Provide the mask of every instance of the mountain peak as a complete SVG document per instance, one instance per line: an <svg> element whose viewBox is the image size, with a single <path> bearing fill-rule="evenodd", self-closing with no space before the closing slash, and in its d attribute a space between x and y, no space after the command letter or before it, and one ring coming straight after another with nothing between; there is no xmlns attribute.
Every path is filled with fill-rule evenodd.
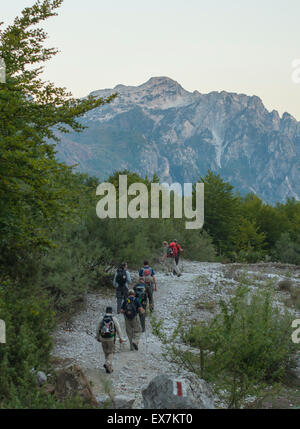
<svg viewBox="0 0 300 429"><path fill-rule="evenodd" d="M167 85L176 86L182 88L180 84L176 81L168 77L164 76L159 76L157 77L151 77L148 81L141 85L142 86L148 86Z"/></svg>

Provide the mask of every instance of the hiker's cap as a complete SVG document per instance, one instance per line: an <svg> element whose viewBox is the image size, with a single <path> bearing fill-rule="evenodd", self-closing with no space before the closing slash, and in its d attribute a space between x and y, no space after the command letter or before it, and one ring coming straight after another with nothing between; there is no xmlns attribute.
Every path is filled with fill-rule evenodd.
<svg viewBox="0 0 300 429"><path fill-rule="evenodd" d="M128 295L135 295L135 293L133 289L131 289L128 291Z"/></svg>
<svg viewBox="0 0 300 429"><path fill-rule="evenodd" d="M112 307L107 307L106 309L106 313L111 314L113 312Z"/></svg>

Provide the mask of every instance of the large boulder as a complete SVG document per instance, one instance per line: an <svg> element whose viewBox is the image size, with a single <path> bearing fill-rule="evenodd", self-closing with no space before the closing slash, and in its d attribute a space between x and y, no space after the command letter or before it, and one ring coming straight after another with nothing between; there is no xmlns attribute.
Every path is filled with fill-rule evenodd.
<svg viewBox="0 0 300 429"><path fill-rule="evenodd" d="M47 378L46 374L42 371L38 371L37 374L37 382L39 387L40 387L46 383L47 382Z"/></svg>
<svg viewBox="0 0 300 429"><path fill-rule="evenodd" d="M165 374L156 376L147 387L147 388L142 391L145 409L215 409L214 403L213 394L205 381L200 379L194 374L190 374L183 377L177 377L172 375Z"/></svg>
<svg viewBox="0 0 300 429"><path fill-rule="evenodd" d="M59 371L56 375L56 379L55 392L58 398L61 400L65 399L66 397L79 396L84 400L84 402L93 407L98 407L98 403L95 397L90 384L87 378L81 369L81 368L76 365L72 365Z"/></svg>

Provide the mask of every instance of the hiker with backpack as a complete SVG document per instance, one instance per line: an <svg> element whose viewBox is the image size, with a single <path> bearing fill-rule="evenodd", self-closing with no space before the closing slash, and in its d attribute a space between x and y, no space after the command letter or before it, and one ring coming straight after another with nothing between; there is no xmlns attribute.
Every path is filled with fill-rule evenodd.
<svg viewBox="0 0 300 429"><path fill-rule="evenodd" d="M147 291L146 290L146 286L143 279L140 279L139 283L138 284L134 286L135 295L145 311L144 313L139 312L139 316L142 329L142 332L145 332L145 327L146 311L148 299Z"/></svg>
<svg viewBox="0 0 300 429"><path fill-rule="evenodd" d="M161 264L162 262L165 266L168 272L168 273L172 273L173 270L172 265L172 259L168 256L174 253L173 252L169 245L167 241L164 241L163 244L163 255L161 259Z"/></svg>
<svg viewBox="0 0 300 429"><path fill-rule="evenodd" d="M118 335L120 343L123 342L121 330L118 321L112 314L112 307L107 307L106 311L104 316L97 326L96 337L98 342L101 342L105 358L104 367L107 373L113 373L112 363L115 350L116 335Z"/></svg>
<svg viewBox="0 0 300 429"><path fill-rule="evenodd" d="M154 310L154 305L153 292L158 290L157 289L157 284L154 271L150 266L148 261L144 261L144 267L139 270L139 274L140 282L142 279L146 286L146 291L149 301L149 308L151 312Z"/></svg>
<svg viewBox="0 0 300 429"><path fill-rule="evenodd" d="M180 245L179 245L177 240L174 240L174 242L176 246L177 251L177 255L175 257L175 262L178 267L179 264L179 260L181 252L183 252L183 250Z"/></svg>
<svg viewBox="0 0 300 429"><path fill-rule="evenodd" d="M131 282L131 279L129 271L127 269L127 264L124 262L117 270L114 275L113 284L116 289L117 307L117 314L121 313L120 312L123 301L127 298L128 294L128 289Z"/></svg>
<svg viewBox="0 0 300 429"><path fill-rule="evenodd" d="M128 293L128 298L122 303L121 313L124 314L125 323L126 331L129 341L130 345L130 351L138 350L138 346L140 337L141 330L141 326L139 318L137 317L139 313L144 313L144 309L139 301L135 296L135 291L131 288Z"/></svg>
<svg viewBox="0 0 300 429"><path fill-rule="evenodd" d="M169 272L174 273L179 277L181 276L181 273L177 264L176 263L176 258L178 255L178 250L177 245L174 241L169 244L165 241L164 240L163 247L163 253L162 262L166 262L168 269Z"/></svg>

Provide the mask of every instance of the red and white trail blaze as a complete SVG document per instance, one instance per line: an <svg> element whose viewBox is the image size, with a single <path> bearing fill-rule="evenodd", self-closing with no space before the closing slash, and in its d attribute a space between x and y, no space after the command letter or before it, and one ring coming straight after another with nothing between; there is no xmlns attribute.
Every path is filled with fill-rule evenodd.
<svg viewBox="0 0 300 429"><path fill-rule="evenodd" d="M186 391L185 384L182 380L174 380L174 383L173 392L175 396L182 397L186 395Z"/></svg>

